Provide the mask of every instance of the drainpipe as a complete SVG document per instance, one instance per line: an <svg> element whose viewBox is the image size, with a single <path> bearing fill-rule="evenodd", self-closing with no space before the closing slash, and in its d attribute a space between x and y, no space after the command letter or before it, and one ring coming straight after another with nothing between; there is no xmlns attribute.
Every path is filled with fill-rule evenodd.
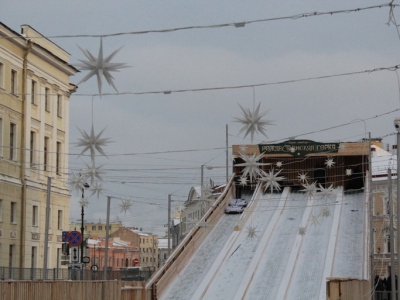
<svg viewBox="0 0 400 300"><path fill-rule="evenodd" d="M24 267L25 251L25 244L26 236L25 232L26 220L25 216L26 212L26 182L25 178L26 156L26 145L25 141L26 121L26 113L25 109L27 98L26 94L27 78L27 68L28 62L27 58L34 44L31 40L28 40L28 44L23 57L23 63L22 86L22 136L21 134L22 141L20 154L21 168L20 176L22 185L21 213L21 223L20 244L20 260L19 264L22 268Z"/></svg>

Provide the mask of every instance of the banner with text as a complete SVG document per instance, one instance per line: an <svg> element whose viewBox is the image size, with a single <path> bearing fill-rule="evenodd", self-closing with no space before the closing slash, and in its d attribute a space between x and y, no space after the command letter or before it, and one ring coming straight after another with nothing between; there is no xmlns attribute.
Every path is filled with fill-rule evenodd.
<svg viewBox="0 0 400 300"><path fill-rule="evenodd" d="M260 153L262 153L271 155L276 154L289 154L294 156L301 157L311 153L337 153L339 149L339 143L320 143L309 140L291 140L282 143L276 144L259 144L259 149Z"/></svg>

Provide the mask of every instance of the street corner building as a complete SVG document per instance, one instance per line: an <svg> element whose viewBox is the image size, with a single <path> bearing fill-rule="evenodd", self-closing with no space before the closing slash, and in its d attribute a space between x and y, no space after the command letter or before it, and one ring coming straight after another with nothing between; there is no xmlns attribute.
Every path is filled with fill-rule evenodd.
<svg viewBox="0 0 400 300"><path fill-rule="evenodd" d="M61 241L62 230L67 230L69 223L69 204L70 196L67 184L68 180L69 106L70 95L76 90L76 86L68 81L78 70L69 64L69 54L28 25L21 25L21 35L0 22L0 254L0 266L16 270L18 268L42 268L44 259L46 204L49 189L50 205L47 263L48 268L60 267L62 240Z"/></svg>

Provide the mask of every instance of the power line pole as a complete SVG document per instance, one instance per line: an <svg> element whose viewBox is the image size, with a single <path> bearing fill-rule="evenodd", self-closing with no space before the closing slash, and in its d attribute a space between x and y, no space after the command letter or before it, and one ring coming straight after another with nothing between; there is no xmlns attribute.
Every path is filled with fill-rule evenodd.
<svg viewBox="0 0 400 300"><path fill-rule="evenodd" d="M110 210L110 205L111 197L109 196L107 196L107 207L106 226L106 232L105 251L105 255L104 274L104 279L102 280L107 280L107 276L108 260L108 251L109 233L109 228Z"/></svg>
<svg viewBox="0 0 400 300"><path fill-rule="evenodd" d="M389 206L389 225L390 235L389 239L390 243L390 256L391 266L390 270L391 282L391 299L394 300L396 299L396 293L395 266L394 239L393 218L393 207L392 186L392 177L391 170L389 167L388 172L388 184Z"/></svg>
<svg viewBox="0 0 400 300"><path fill-rule="evenodd" d="M171 231L170 227L171 213L171 194L169 194L168 197L168 221L167 225L168 229L168 257L170 254L171 247L170 236L170 232L171 234L170 229Z"/></svg>
<svg viewBox="0 0 400 300"><path fill-rule="evenodd" d="M399 200L400 194L400 178L399 174L400 170L400 131L397 131L397 154L396 158L397 162L397 168L396 172L397 180L396 179L397 185L397 195L396 200L397 206L397 265L398 269L397 270L397 299L400 299L400 230L399 226L400 224L399 220L400 214L400 204Z"/></svg>
<svg viewBox="0 0 400 300"><path fill-rule="evenodd" d="M229 172L229 152L228 148L229 150L228 137L228 124L226 124L226 184L228 184Z"/></svg>

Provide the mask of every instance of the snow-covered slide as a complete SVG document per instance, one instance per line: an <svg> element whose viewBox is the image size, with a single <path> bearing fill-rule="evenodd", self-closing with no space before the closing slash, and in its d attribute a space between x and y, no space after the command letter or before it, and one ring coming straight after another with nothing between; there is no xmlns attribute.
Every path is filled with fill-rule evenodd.
<svg viewBox="0 0 400 300"><path fill-rule="evenodd" d="M230 299L234 297L237 289L240 285L247 270L256 267L256 265L251 266L254 255L262 255L256 253L263 236L265 232L272 233L281 211L284 208L288 190L283 195L279 194L272 196L256 192L253 200L249 207L236 226L241 231L234 231L207 274L198 287L192 299Z"/></svg>

